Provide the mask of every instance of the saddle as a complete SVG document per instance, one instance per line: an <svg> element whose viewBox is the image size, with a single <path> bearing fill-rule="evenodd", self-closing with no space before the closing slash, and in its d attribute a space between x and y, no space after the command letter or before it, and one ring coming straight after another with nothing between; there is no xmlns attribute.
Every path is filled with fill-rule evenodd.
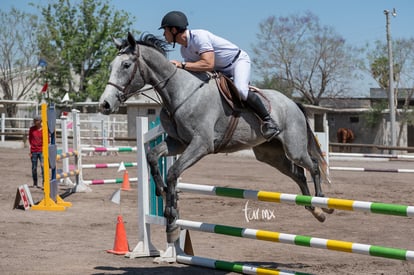
<svg viewBox="0 0 414 275"><path fill-rule="evenodd" d="M244 105L239 93L236 87L231 79L220 72L214 72L211 78L215 79L218 89L221 95L226 102L232 110L232 112L229 124L221 141L215 149L215 153L219 153L220 149L227 145L227 144L231 139L238 124L239 118L242 111L246 109L246 106ZM249 85L249 90L260 94L261 97L264 98L269 108L270 108L270 103L268 99L261 92L258 88Z"/></svg>
<svg viewBox="0 0 414 275"><path fill-rule="evenodd" d="M214 72L212 78L215 79L218 89L223 98L231 108L233 111L233 113L240 113L242 110L248 108L244 104L236 87L231 79L225 75L220 72ZM260 90L259 88L253 86L249 86L249 91L251 91L259 94L261 98L265 99L265 103L270 113L270 108L271 106L269 101L266 97Z"/></svg>
<svg viewBox="0 0 414 275"><path fill-rule="evenodd" d="M220 72L214 74L213 77L215 80L217 84L218 89L223 98L232 109L234 113L236 110L244 108L240 95L236 87L231 79Z"/></svg>

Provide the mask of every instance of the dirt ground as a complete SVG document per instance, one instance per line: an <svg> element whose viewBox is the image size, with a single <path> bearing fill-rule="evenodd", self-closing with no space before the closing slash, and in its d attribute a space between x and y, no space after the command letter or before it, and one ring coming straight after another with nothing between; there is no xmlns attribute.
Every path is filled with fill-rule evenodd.
<svg viewBox="0 0 414 275"><path fill-rule="evenodd" d="M124 219L129 245L132 250L137 243L136 182L131 182L132 191L122 191L120 205L112 203L108 198L120 186L116 184L91 185L92 192L73 194L63 199L73 204L66 211L58 212L12 209L18 186L24 184L32 185L28 149L10 149L0 148L0 170L2 190L0 194L0 274L231 274L226 272L177 264L154 264L152 258L131 259L107 253L106 249L113 249L117 217L120 213ZM413 219L409 218L337 210L323 223L318 223L304 207L182 193L180 197L181 217L185 219L293 234L414 250ZM195 255L311 274L414 274L414 263L327 250L238 238L199 232L190 232ZM207 157L182 175L182 182L291 193L298 193L299 189L292 181L271 168L247 156L218 154ZM332 185L324 187L326 197L414 205L413 188L413 173L384 173L331 171ZM414 162L391 161L387 162L333 161L332 166L414 168ZM114 163L122 161L135 161L135 154L123 154L119 156L84 158L83 163ZM117 178L123 177L116 168L85 171L84 179ZM165 249L165 229L157 226L152 229L153 243L160 249ZM254 218L246 221L244 209L252 209L275 214L268 219ZM34 201L42 200L44 194L42 190L30 188ZM130 177L135 177L137 168L128 168ZM60 194L68 187L60 186Z"/></svg>

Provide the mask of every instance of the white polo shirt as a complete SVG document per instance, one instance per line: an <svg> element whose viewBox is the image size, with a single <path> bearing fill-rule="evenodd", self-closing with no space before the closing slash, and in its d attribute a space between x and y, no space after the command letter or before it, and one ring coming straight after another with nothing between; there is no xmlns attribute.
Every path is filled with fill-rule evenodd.
<svg viewBox="0 0 414 275"><path fill-rule="evenodd" d="M187 38L187 47L181 46L181 54L186 62L195 62L199 60L202 53L210 51L214 51L215 55L215 67L214 69L219 71L226 67L232 62L239 51L239 47L234 44L223 38L213 34L206 30L199 29L197 30L186 30Z"/></svg>

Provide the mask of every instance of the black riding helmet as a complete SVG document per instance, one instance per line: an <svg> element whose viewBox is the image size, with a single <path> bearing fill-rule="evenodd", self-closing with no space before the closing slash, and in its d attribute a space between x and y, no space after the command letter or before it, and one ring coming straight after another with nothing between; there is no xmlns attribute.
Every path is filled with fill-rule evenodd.
<svg viewBox="0 0 414 275"><path fill-rule="evenodd" d="M171 11L164 16L161 22L161 26L158 28L161 29L167 27L175 27L180 30L184 30L188 27L188 22L187 18L185 14L179 11Z"/></svg>

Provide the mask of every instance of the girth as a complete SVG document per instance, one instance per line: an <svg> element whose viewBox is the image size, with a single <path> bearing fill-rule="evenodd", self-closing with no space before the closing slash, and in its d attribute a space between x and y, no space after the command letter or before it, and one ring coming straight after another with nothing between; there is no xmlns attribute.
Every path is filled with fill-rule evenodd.
<svg viewBox="0 0 414 275"><path fill-rule="evenodd" d="M214 153L217 153L229 143L237 127L240 115L240 110L243 106L238 90L230 79L221 73L213 74L213 77L215 80L219 91L224 100L225 100L232 110L232 112L229 123L220 142L216 148L215 147Z"/></svg>

